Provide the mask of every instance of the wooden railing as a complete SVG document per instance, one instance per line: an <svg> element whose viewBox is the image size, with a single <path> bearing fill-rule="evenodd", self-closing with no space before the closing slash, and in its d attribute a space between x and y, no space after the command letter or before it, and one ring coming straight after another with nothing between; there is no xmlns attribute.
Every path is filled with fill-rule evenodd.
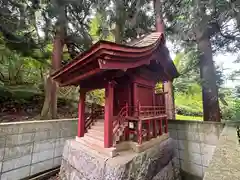
<svg viewBox="0 0 240 180"><path fill-rule="evenodd" d="M126 122L126 118L128 115L128 110L129 108L127 102L126 104L120 111L113 122L113 145L115 145L120 139L120 138L123 134L126 126L128 126L128 123Z"/></svg>
<svg viewBox="0 0 240 180"><path fill-rule="evenodd" d="M163 106L140 106L139 111L140 111L139 116L142 117L151 117L155 116L164 115L165 113L165 107Z"/></svg>
<svg viewBox="0 0 240 180"><path fill-rule="evenodd" d="M104 114L104 107L100 106L96 107L95 108L92 104L91 108L91 112L86 119L85 124L85 130L86 132L97 119L98 118Z"/></svg>
<svg viewBox="0 0 240 180"><path fill-rule="evenodd" d="M138 117L142 117L140 118L147 117L152 117L156 116L165 115L166 113L166 111L165 106L141 106L139 102L138 106L132 106L128 107L129 115L129 116Z"/></svg>
<svg viewBox="0 0 240 180"><path fill-rule="evenodd" d="M130 115L131 113L132 118L128 117L129 121L132 121L132 123L135 123L135 130L131 130L128 132L136 134L137 136L137 140L138 144L142 144L143 138L149 139L163 134L163 132L166 133L168 132L168 122L165 107L163 106L141 106L139 103L137 107L129 107Z"/></svg>

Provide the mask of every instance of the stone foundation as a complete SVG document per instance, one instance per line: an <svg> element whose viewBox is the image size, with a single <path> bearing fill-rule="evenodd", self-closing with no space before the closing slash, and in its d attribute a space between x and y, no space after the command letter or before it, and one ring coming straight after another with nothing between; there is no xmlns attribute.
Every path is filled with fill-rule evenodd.
<svg viewBox="0 0 240 180"><path fill-rule="evenodd" d="M140 153L136 153L132 151L125 151L121 152L117 157L110 158L99 153L79 143L74 140L70 140L66 141L63 153L63 158L60 173L60 178L63 180L130 180L176 180L180 179L180 173L177 165L175 160L176 158L174 152L174 144L172 139L168 137L168 139L150 148L145 151Z"/></svg>

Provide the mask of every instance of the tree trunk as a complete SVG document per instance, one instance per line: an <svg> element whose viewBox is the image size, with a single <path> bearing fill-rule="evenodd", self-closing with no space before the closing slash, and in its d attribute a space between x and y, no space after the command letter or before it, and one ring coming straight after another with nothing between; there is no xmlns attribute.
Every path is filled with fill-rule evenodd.
<svg viewBox="0 0 240 180"><path fill-rule="evenodd" d="M175 105L174 100L173 85L171 80L167 81L169 82L164 83L164 92L168 92L167 93L165 96L165 100L167 116L170 119L175 119ZM162 13L162 8L161 4L162 4L161 0L155 0L153 1L154 5L155 17L156 17L155 21L156 25L156 31L164 33L164 25Z"/></svg>
<svg viewBox="0 0 240 180"><path fill-rule="evenodd" d="M49 76L46 81L45 94L45 98L44 103L41 114L41 117L44 118L48 117L49 118L56 119L57 117L57 84L54 80L53 82ZM53 43L52 62L51 61L52 65L50 72L50 74L61 67L62 56L63 52L64 38L64 29L61 25L57 30L55 35Z"/></svg>
<svg viewBox="0 0 240 180"><path fill-rule="evenodd" d="M167 94L165 94L165 99L166 111L168 119L176 119L175 116L175 106L174 97L173 86L172 81L167 81L169 82L164 83L164 92L167 92Z"/></svg>
<svg viewBox="0 0 240 180"><path fill-rule="evenodd" d="M220 111L218 97L218 89L216 83L216 74L213 60L211 43L209 37L205 36L207 35L203 35L199 38L198 39L198 46L200 53L200 74L202 81L202 89L203 103L203 107L204 121L220 121Z"/></svg>
<svg viewBox="0 0 240 180"><path fill-rule="evenodd" d="M155 25L156 27L156 31L159 32L165 33L164 32L164 25L162 13L161 1L159 0L155 0L153 1L154 5L155 17L156 18L155 21L156 25Z"/></svg>
<svg viewBox="0 0 240 180"><path fill-rule="evenodd" d="M121 28L120 30L121 26L117 23L119 22L116 22L114 33L115 41L115 43L119 43L120 44L122 40L121 39Z"/></svg>
<svg viewBox="0 0 240 180"><path fill-rule="evenodd" d="M51 85L51 79L52 78L48 77L44 80L44 91L45 97L43 106L41 112L40 117L41 115L41 119L46 119L51 118L49 114L50 103L51 101L51 95L50 93L51 89L50 91Z"/></svg>
<svg viewBox="0 0 240 180"><path fill-rule="evenodd" d="M60 26L56 33L53 46L52 61L52 71L54 71L60 68L61 66L62 57L63 53L64 39L64 28L61 26ZM50 112L52 116L53 119L57 118L57 84L56 82L52 80L51 87L51 99Z"/></svg>

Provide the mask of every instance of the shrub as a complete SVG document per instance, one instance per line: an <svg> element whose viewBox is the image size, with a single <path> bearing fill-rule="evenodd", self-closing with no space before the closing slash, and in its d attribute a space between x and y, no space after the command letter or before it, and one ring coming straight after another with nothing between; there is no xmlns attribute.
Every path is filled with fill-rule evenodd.
<svg viewBox="0 0 240 180"><path fill-rule="evenodd" d="M202 107L202 103L201 94L191 94L181 93L177 93L175 94L176 112L177 114L189 116L202 116L203 114Z"/></svg>

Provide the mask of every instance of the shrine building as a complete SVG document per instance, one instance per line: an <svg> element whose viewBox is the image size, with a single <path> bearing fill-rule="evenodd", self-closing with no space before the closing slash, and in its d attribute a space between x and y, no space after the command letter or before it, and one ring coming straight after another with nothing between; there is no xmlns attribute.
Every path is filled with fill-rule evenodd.
<svg viewBox="0 0 240 180"><path fill-rule="evenodd" d="M168 122L164 97L164 89L160 92L156 93L155 89L157 82L162 82L171 81L179 75L170 57L169 52L165 44L165 40L164 35L160 32L155 32L144 36L124 45L101 40L94 44L90 49L79 55L70 62L55 72L52 76L53 80L57 81L60 86L80 86L79 106L78 115L78 132L76 141L99 151L110 151L112 157L117 155L119 145L124 142L130 142L139 146L146 143L152 139L160 137L164 134L168 133ZM92 107L89 116L85 112L85 102L86 94L88 91L105 88L105 106Z"/></svg>

